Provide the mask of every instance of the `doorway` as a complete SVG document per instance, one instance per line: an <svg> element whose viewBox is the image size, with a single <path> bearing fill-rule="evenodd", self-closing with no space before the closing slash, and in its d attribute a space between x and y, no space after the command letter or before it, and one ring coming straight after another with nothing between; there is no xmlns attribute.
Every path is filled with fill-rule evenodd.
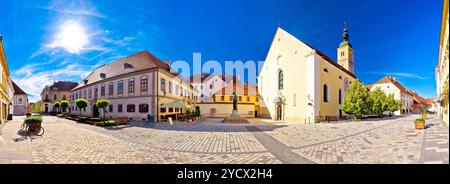
<svg viewBox="0 0 450 184"><path fill-rule="evenodd" d="M95 117L99 117L99 110L97 106L95 105L93 105L93 116Z"/></svg>
<svg viewBox="0 0 450 184"><path fill-rule="evenodd" d="M277 107L276 119L277 121L281 121L282 119L282 107L283 106L279 105Z"/></svg>

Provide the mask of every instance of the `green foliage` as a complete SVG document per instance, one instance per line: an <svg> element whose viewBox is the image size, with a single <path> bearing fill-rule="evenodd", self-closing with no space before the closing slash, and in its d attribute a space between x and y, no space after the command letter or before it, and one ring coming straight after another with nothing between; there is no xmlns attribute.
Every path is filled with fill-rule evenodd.
<svg viewBox="0 0 450 184"><path fill-rule="evenodd" d="M370 111L371 113L380 115L381 114L385 111L383 105L386 99L387 98L385 93L382 91L380 87L378 87L374 90L370 92L370 97L372 104Z"/></svg>
<svg viewBox="0 0 450 184"><path fill-rule="evenodd" d="M116 121L114 120L106 120L108 121L103 121L99 123L97 123L97 125L104 126L108 126L117 125Z"/></svg>
<svg viewBox="0 0 450 184"><path fill-rule="evenodd" d="M81 114L81 109L85 109L87 107L88 103L88 101L82 98L78 99L75 101L75 103L76 107L80 109L80 116Z"/></svg>
<svg viewBox="0 0 450 184"><path fill-rule="evenodd" d="M32 104L32 110L30 110L34 113L40 113L41 112L41 108L42 104L41 102L37 102L37 103Z"/></svg>
<svg viewBox="0 0 450 184"><path fill-rule="evenodd" d="M29 123L42 123L43 120L42 116L28 116L30 117L25 118L25 123L31 124Z"/></svg>
<svg viewBox="0 0 450 184"><path fill-rule="evenodd" d="M345 99L343 104L341 104L341 110L347 114L360 115L368 114L370 112L371 108L372 101L371 101L368 90L365 87L360 81L356 80L350 86L345 96Z"/></svg>
<svg viewBox="0 0 450 184"><path fill-rule="evenodd" d="M424 114L426 113L429 108L430 107L426 106L422 108L421 109L421 113Z"/></svg>
<svg viewBox="0 0 450 184"><path fill-rule="evenodd" d="M53 105L57 108L61 107L60 106L60 102L55 102Z"/></svg>
<svg viewBox="0 0 450 184"><path fill-rule="evenodd" d="M57 114L57 117L64 117L66 115L62 113L61 114Z"/></svg>
<svg viewBox="0 0 450 184"><path fill-rule="evenodd" d="M63 111L64 111L70 106L70 102L66 100L63 100L59 102L59 104Z"/></svg>
<svg viewBox="0 0 450 184"><path fill-rule="evenodd" d="M393 94L389 94L383 104L383 110L386 111L393 112L397 111L401 109L401 104L400 100L395 100L395 98Z"/></svg>
<svg viewBox="0 0 450 184"><path fill-rule="evenodd" d="M418 118L414 121L417 122L424 122L425 120L421 118Z"/></svg>
<svg viewBox="0 0 450 184"><path fill-rule="evenodd" d="M194 116L200 117L201 116L201 112L200 109L195 109L194 114L196 115Z"/></svg>
<svg viewBox="0 0 450 184"><path fill-rule="evenodd" d="M97 100L96 105L98 108L102 109L104 117L105 120L106 118L106 109L109 105L109 100L105 99L99 99L101 100Z"/></svg>
<svg viewBox="0 0 450 184"><path fill-rule="evenodd" d="M98 118L89 118L90 121L99 122L103 120L104 119Z"/></svg>
<svg viewBox="0 0 450 184"><path fill-rule="evenodd" d="M90 119L87 117L86 117L80 116L78 119L79 122L86 122Z"/></svg>

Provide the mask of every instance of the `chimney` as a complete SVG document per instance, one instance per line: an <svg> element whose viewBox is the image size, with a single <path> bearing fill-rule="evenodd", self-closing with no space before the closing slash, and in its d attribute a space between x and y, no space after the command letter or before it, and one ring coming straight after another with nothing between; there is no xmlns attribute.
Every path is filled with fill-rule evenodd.
<svg viewBox="0 0 450 184"><path fill-rule="evenodd" d="M166 64L170 66L171 62L170 59L167 59L165 62Z"/></svg>

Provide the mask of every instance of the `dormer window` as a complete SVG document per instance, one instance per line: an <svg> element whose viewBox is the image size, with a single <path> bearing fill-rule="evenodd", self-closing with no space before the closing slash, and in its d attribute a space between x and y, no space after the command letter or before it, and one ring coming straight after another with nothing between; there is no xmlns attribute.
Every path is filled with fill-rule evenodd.
<svg viewBox="0 0 450 184"><path fill-rule="evenodd" d="M106 74L104 73L100 73L100 78L105 79L106 78Z"/></svg>
<svg viewBox="0 0 450 184"><path fill-rule="evenodd" d="M88 83L88 80L85 80L83 81L85 85L86 84Z"/></svg>
<svg viewBox="0 0 450 184"><path fill-rule="evenodd" d="M129 64L130 63L125 63L124 65L124 69L133 68L133 65Z"/></svg>

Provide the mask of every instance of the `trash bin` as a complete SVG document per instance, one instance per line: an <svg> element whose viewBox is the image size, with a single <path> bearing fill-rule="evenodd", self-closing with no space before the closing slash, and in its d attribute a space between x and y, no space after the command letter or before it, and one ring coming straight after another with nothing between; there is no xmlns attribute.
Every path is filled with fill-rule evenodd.
<svg viewBox="0 0 450 184"><path fill-rule="evenodd" d="M149 114L147 120L148 118L148 122L153 123L155 123L155 117L154 116Z"/></svg>

